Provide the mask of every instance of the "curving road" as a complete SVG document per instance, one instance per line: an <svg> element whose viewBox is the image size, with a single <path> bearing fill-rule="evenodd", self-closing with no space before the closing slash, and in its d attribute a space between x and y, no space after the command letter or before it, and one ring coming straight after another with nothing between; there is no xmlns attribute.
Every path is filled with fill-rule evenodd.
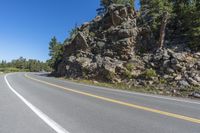
<svg viewBox="0 0 200 133"><path fill-rule="evenodd" d="M0 133L200 133L200 101L187 99L166 97L162 96L150 95L130 92L110 89L101 87L97 87L75 83L54 78L48 77L44 74L40 73L14 73L6 75L0 75Z"/></svg>

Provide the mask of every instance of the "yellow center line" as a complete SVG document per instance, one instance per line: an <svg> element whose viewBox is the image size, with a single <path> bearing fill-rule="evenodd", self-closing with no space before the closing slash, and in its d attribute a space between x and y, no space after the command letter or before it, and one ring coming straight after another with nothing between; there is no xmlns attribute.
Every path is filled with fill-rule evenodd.
<svg viewBox="0 0 200 133"><path fill-rule="evenodd" d="M91 97L105 101L118 104L125 106L131 107L133 108L142 110L155 113L171 117L187 121L200 124L200 119L190 117L178 114L167 112L151 108L143 106L133 104L117 100L96 95L89 93L76 90L75 90L65 87L54 84L44 81L36 79L31 77L26 74L25 73L25 77L32 80L45 84L51 86L61 89L76 93L90 97Z"/></svg>

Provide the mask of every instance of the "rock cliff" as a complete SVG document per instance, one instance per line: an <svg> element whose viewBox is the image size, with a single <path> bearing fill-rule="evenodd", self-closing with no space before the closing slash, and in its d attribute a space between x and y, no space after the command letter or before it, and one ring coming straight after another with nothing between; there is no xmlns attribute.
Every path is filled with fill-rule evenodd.
<svg viewBox="0 0 200 133"><path fill-rule="evenodd" d="M66 43L65 47L64 54L62 63L60 65L57 73L62 76L66 76L75 78L79 77L88 78L94 78L96 77L102 80L108 80L112 81L115 79L121 79L121 76L117 76L123 74L126 70L124 66L129 62L131 62L132 58L135 58L135 49L138 43L138 35L141 31L141 29L137 27L137 23L136 22L137 16L136 12L132 10L132 9L129 5L125 6L112 4L108 9L107 13L102 17L98 16L90 22L84 24L78 28L78 32L67 45Z"/></svg>
<svg viewBox="0 0 200 133"><path fill-rule="evenodd" d="M71 40L64 45L64 51L63 58L57 68L56 75L69 77L70 78L79 78L110 82L123 82L131 85L132 86L147 86L147 85L166 89L166 88L174 93L179 93L180 90L193 86L200 86L200 53L192 53L191 51L187 50L179 52L169 48L154 50L155 46L149 30L143 27L138 27L137 22L137 13L128 5L119 5L113 4L109 6L107 13L103 16L98 16L90 22L85 23L78 28L78 31ZM152 50L147 53L141 53L141 51L146 51L148 50Z"/></svg>

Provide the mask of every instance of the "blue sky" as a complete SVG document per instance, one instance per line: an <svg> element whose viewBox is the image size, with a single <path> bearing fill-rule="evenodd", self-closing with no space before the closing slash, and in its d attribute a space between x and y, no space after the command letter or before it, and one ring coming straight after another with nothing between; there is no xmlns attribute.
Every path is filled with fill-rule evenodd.
<svg viewBox="0 0 200 133"><path fill-rule="evenodd" d="M99 6L99 0L0 0L0 60L5 60L10 61L19 57L22 56L28 59L36 59L44 61L49 58L48 53L48 47L50 39L54 36L56 36L58 40L62 42L68 35L71 28L73 28L76 23L80 24L84 22L89 21L96 16L96 10Z"/></svg>

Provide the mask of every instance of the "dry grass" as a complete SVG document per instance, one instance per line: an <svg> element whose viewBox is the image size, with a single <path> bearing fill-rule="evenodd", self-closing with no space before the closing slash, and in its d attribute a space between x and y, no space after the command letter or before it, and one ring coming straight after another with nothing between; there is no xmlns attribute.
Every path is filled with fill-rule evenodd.
<svg viewBox="0 0 200 133"><path fill-rule="evenodd" d="M191 92L198 91L200 91L200 88L196 87L191 87L191 88L184 91L181 91L177 94L173 94L172 91L164 89L159 89L161 88L157 87L158 88L150 86L144 87L141 86L141 87L130 86L124 83L110 83L100 82L89 80L82 79L78 80L70 79L66 79L64 80L72 81L78 83L80 83L88 85L92 85L96 86L109 88L123 90L135 92L137 92L149 94L155 94L167 96L185 97L188 97Z"/></svg>

